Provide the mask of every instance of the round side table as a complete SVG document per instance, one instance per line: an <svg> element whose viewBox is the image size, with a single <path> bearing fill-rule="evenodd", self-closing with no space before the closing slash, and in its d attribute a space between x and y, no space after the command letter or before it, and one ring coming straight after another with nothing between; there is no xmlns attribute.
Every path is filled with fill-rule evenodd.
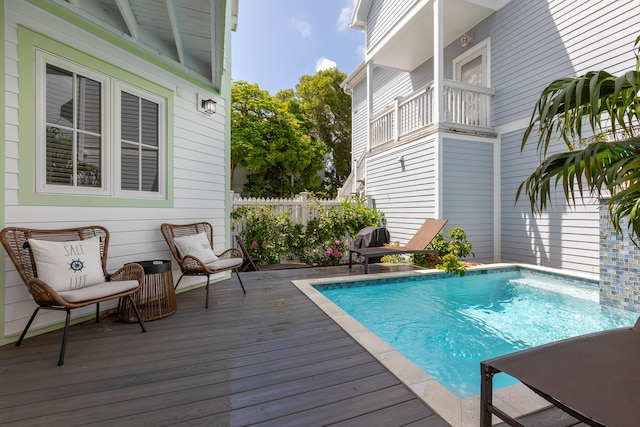
<svg viewBox="0 0 640 427"><path fill-rule="evenodd" d="M143 321L151 321L169 316L176 312L177 305L170 260L137 261L136 263L143 267L145 276L144 281L137 293L132 295L141 317ZM121 298L118 309L118 320L129 323L137 323L137 318L128 298Z"/></svg>

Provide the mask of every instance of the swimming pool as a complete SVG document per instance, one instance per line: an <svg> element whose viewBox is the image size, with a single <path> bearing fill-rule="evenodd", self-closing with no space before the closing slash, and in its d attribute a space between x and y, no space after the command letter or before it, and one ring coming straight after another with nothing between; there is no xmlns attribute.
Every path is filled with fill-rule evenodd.
<svg viewBox="0 0 640 427"><path fill-rule="evenodd" d="M479 362L493 357L553 341L596 331L633 325L639 314L600 305L598 301L599 288L596 281L578 280L519 267L468 271L466 276L421 275L371 280L346 281L312 285L322 294L454 393L459 399L479 394ZM494 381L494 389L512 384L517 381L505 375L498 375Z"/></svg>

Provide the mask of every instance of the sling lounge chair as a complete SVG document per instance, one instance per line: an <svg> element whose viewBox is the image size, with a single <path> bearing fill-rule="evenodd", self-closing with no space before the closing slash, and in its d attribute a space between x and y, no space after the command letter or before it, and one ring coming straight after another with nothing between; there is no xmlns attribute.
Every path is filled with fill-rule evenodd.
<svg viewBox="0 0 640 427"><path fill-rule="evenodd" d="M492 404L492 379L495 374L503 372L517 379L552 404L581 421L592 426L627 426L638 425L638 399L640 388L637 373L640 366L640 318L632 328L622 328L580 336L529 349L481 362L481 427L491 427L492 413L513 427L523 425Z"/></svg>
<svg viewBox="0 0 640 427"><path fill-rule="evenodd" d="M448 220L446 219L427 219L412 238L404 246L392 247L379 247L355 248L349 250L349 268L351 268L353 260L353 254L357 254L364 258L364 273L368 275L368 266L370 258L379 257L395 254L420 253L431 253L437 255L437 251L425 249L442 229Z"/></svg>
<svg viewBox="0 0 640 427"><path fill-rule="evenodd" d="M100 302L123 298L128 298L142 331L146 330L132 295L137 292L144 279L144 270L139 264L131 263L126 265L109 275L106 269L109 239L109 231L101 226L87 226L79 228L43 230L26 228L8 227L0 232L0 240L17 271L33 298L37 306L15 345L19 347L40 309L66 311L66 316L58 365L63 365L72 309L96 304L95 319L97 324L100 319Z"/></svg>
<svg viewBox="0 0 640 427"><path fill-rule="evenodd" d="M259 263L259 258L255 259L248 252L240 236L236 235L236 242L238 246L243 253L245 260L244 265L239 269L242 271L261 271L274 270L287 269L310 268L311 266L305 263L290 263L268 264L261 264L255 262L258 261Z"/></svg>
<svg viewBox="0 0 640 427"><path fill-rule="evenodd" d="M206 276L206 297L205 308L208 308L210 276L219 273L231 270L235 271L244 294L247 294L237 269L243 265L243 254L238 248L229 248L218 254L213 253L213 233L211 224L204 222L187 224L173 224L165 223L161 225L161 232L169 247L174 258L178 263L182 273L175 286L176 289L184 276Z"/></svg>

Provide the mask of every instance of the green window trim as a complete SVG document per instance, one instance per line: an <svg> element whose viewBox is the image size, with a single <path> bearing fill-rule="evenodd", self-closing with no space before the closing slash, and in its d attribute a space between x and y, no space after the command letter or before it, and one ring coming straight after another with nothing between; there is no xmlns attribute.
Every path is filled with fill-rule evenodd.
<svg viewBox="0 0 640 427"><path fill-rule="evenodd" d="M173 207L173 137L174 97L173 91L132 73L22 26L18 26L18 31L19 117L19 204L25 205L130 207ZM98 70L103 74L166 99L166 177L166 195L165 199L119 198L112 195L102 196L43 194L35 193L35 139L36 133L35 112L35 52L36 48L50 53L93 70Z"/></svg>

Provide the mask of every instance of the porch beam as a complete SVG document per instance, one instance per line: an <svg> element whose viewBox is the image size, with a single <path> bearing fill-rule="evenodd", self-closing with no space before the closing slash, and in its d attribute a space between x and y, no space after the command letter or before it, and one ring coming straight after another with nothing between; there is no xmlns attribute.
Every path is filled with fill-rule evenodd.
<svg viewBox="0 0 640 427"><path fill-rule="evenodd" d="M173 36L174 42L177 52L179 61L181 64L185 64L184 48L179 29L179 23L178 23L176 6L174 0L167 0L166 3L169 18L171 25Z"/></svg>
<svg viewBox="0 0 640 427"><path fill-rule="evenodd" d="M134 14L130 4L129 0L116 0L117 6L126 24L130 34L135 40L139 40L139 28Z"/></svg>

